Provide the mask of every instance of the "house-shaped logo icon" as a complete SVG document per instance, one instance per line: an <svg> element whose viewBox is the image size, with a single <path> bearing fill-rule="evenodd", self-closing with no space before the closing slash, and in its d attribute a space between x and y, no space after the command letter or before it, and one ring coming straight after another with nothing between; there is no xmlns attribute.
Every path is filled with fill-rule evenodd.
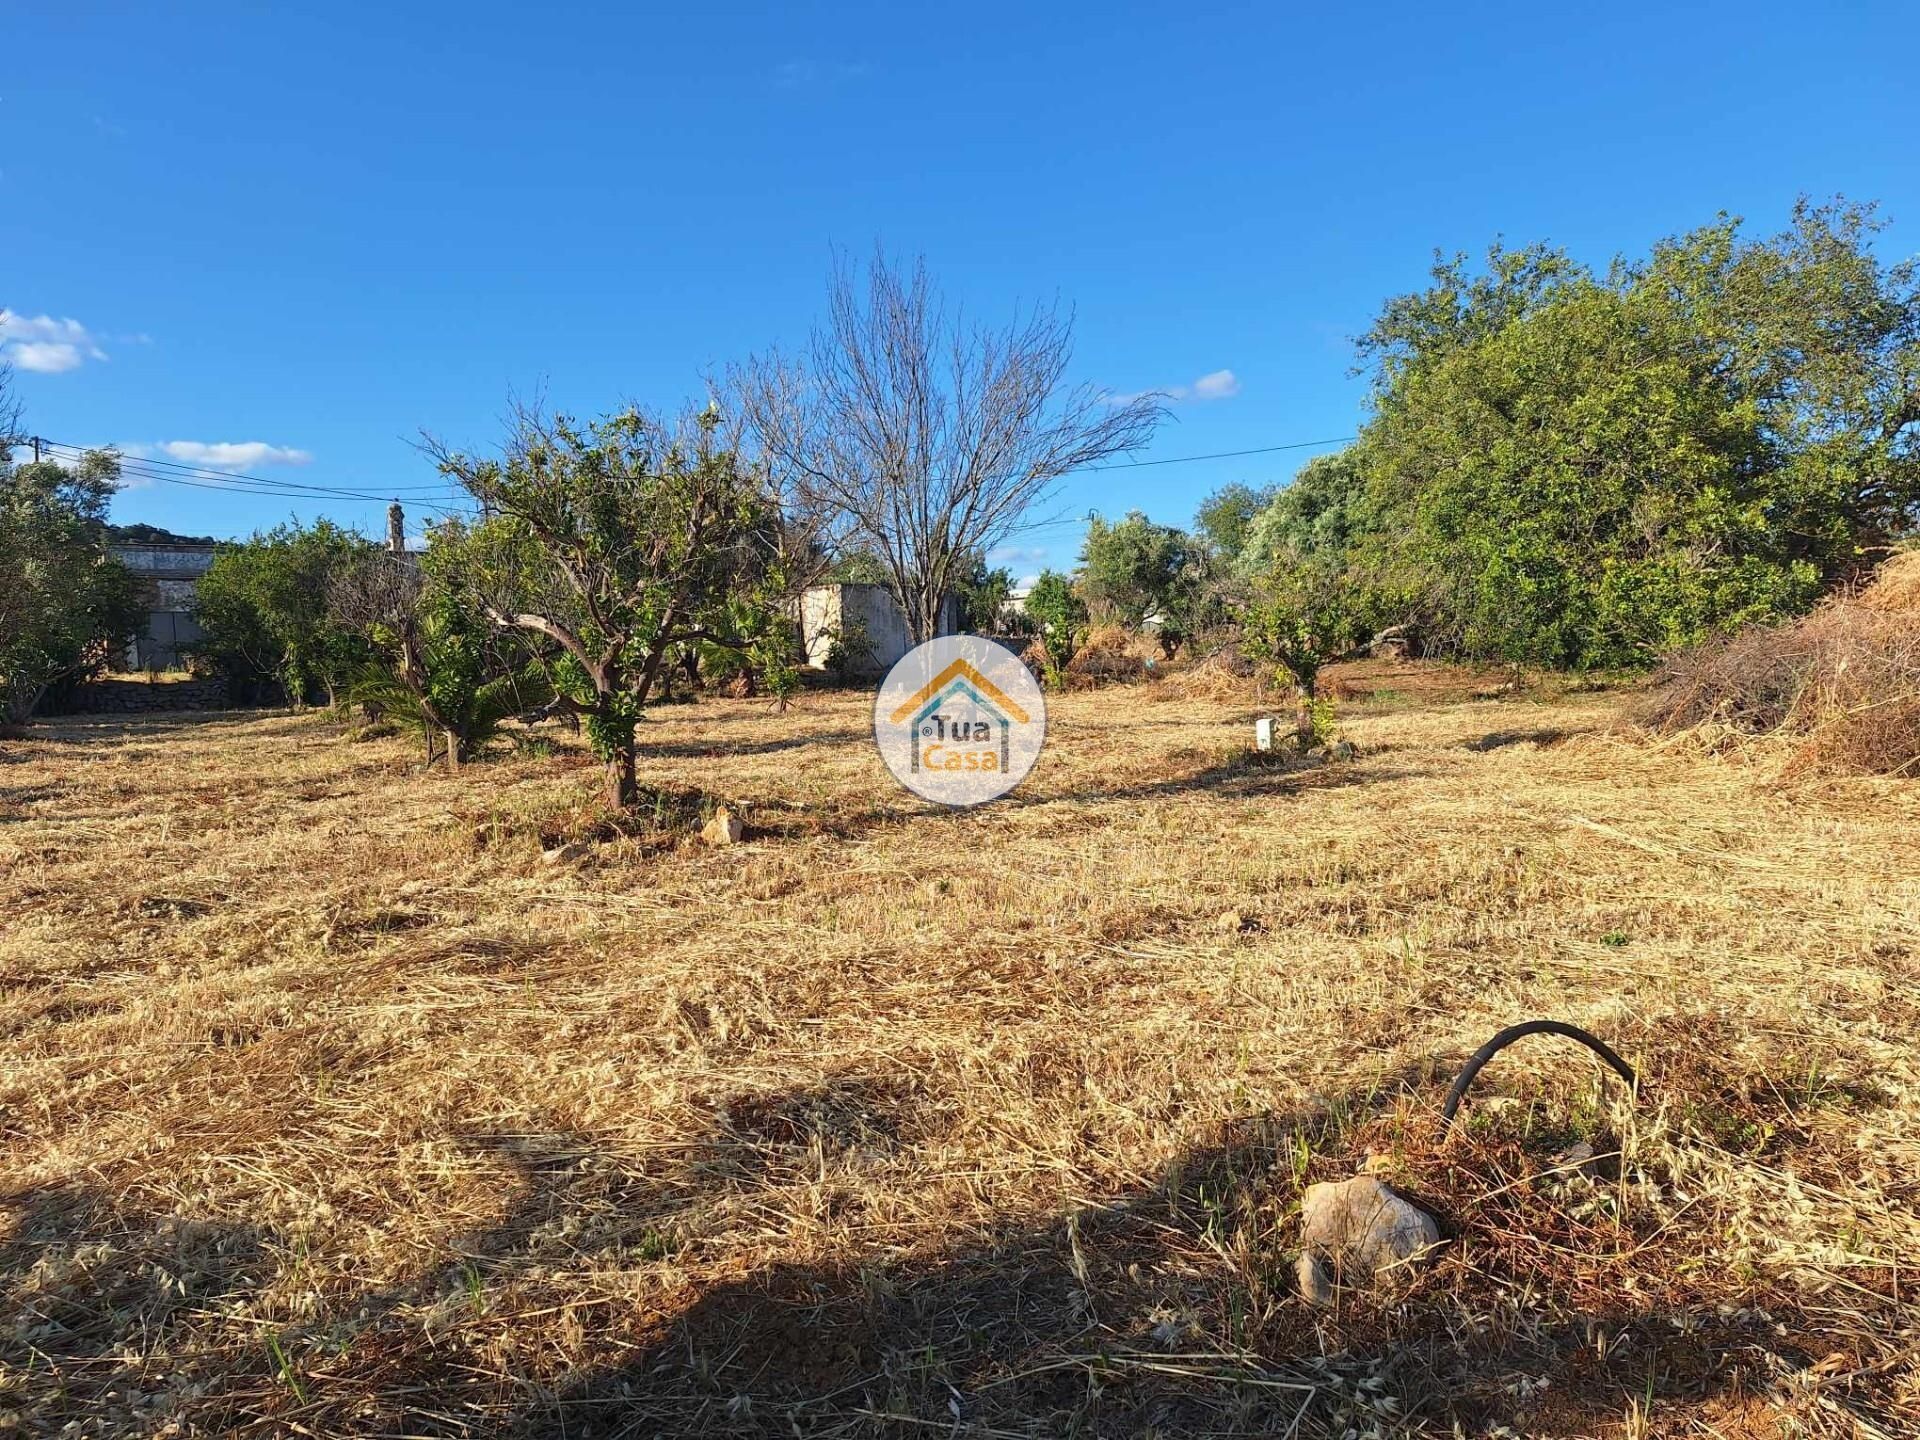
<svg viewBox="0 0 1920 1440"><path fill-rule="evenodd" d="M892 712L890 719L895 724L910 724L910 769L917 774L921 768L921 741L925 739L947 739L949 726L942 713L950 703L959 700L969 701L972 713L986 717L980 722L996 728L999 741L999 769L1003 774L1011 768L1011 725L1031 723L1028 712L963 657L954 659L938 675Z"/></svg>
<svg viewBox="0 0 1920 1440"><path fill-rule="evenodd" d="M921 797L945 804L972 806L1003 796L1025 777L1039 757L1046 730L1045 701L1035 676L1011 649L983 637L962 635L941 638L919 645L892 668L874 701L874 734L882 758L897 781Z"/></svg>

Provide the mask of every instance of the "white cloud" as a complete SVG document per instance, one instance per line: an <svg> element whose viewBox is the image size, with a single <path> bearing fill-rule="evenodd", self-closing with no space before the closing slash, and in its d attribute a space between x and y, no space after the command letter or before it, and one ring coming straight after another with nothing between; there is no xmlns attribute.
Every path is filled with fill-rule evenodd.
<svg viewBox="0 0 1920 1440"><path fill-rule="evenodd" d="M65 372L79 367L86 359L75 345L56 342L18 342L0 348L0 354L18 368L28 372L52 374Z"/></svg>
<svg viewBox="0 0 1920 1440"><path fill-rule="evenodd" d="M57 319L45 314L34 317L0 307L0 358L23 371L51 374L73 370L90 360L104 360L108 358L83 324L70 318Z"/></svg>
<svg viewBox="0 0 1920 1440"><path fill-rule="evenodd" d="M1204 401L1231 398L1238 395L1241 390L1240 382L1231 370L1223 368L1200 377L1194 381L1191 390L1193 398Z"/></svg>
<svg viewBox="0 0 1920 1440"><path fill-rule="evenodd" d="M1241 383L1230 369L1224 368L1201 376L1189 384L1179 384L1148 391L1109 394L1105 399L1112 404L1126 404L1136 399L1153 396L1175 403L1186 401L1204 402L1232 398L1241 393Z"/></svg>
<svg viewBox="0 0 1920 1440"><path fill-rule="evenodd" d="M1029 546L1007 545L994 548L987 557L990 564L997 566L1012 566L1032 564L1043 565L1050 559L1051 550L1044 546Z"/></svg>
<svg viewBox="0 0 1920 1440"><path fill-rule="evenodd" d="M258 441L238 442L211 442L173 440L158 444L157 452L182 463L226 470L241 470L276 464L300 466L311 463L312 452ZM154 453L147 447L125 447L124 453Z"/></svg>

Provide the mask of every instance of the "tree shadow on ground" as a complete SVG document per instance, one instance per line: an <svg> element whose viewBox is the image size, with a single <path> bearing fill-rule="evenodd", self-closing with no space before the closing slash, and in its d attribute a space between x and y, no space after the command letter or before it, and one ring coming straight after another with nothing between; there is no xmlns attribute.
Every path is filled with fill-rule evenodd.
<svg viewBox="0 0 1920 1440"><path fill-rule="evenodd" d="M23 814L9 814L8 811L65 796L71 793L71 786L63 782L20 786L0 787L0 823L36 818Z"/></svg>
<svg viewBox="0 0 1920 1440"><path fill-rule="evenodd" d="M1187 773L1100 788L1077 788L1066 793L1029 795L1015 790L1009 802L1020 808L1067 803L1088 805L1200 794L1232 799L1281 796L1424 778L1426 772L1418 768L1271 758L1250 751Z"/></svg>
<svg viewBox="0 0 1920 1440"><path fill-rule="evenodd" d="M641 761L651 758L672 759L729 759L815 749L837 749L863 743L872 744L872 731L845 728L831 731L805 733L759 741L741 743L729 741L650 741L643 732L639 750Z"/></svg>
<svg viewBox="0 0 1920 1440"><path fill-rule="evenodd" d="M1650 1414L1646 1432L1769 1413L1756 1395L1834 1349L1813 1312L1754 1317L1739 1279L1703 1272L1682 1301L1557 1297L1552 1275L1499 1275L1504 1250L1489 1229L1541 1211L1472 1209L1445 1188L1432 1200L1457 1251L1380 1302L1313 1311L1291 1293L1292 1216L1304 1183L1350 1175L1360 1141L1402 1121L1428 1136L1442 1065L1426 1062L1322 1103L1233 1122L1138 1185L907 1251L886 1246L816 1264L783 1261L731 1275L703 1259L697 1234L715 1209L751 1226L768 1188L798 1183L844 1159L905 1153L928 1118L926 1099L906 1084L843 1074L794 1090L742 1089L716 1103L711 1128L680 1143L619 1152L577 1131L467 1133L461 1147L509 1175L499 1217L458 1235L407 1281L371 1290L336 1289L298 1312L248 1306L299 1254L270 1231L144 1211L84 1186L40 1187L0 1198L12 1226L0 1251L0 1364L6 1400L31 1431L87 1422L104 1432L529 1437L695 1436L1086 1436L1478 1434L1500 1424L1540 1437L1616 1434L1633 1405ZM1839 1402L1884 1430L1892 1422L1867 1398Z"/></svg>
<svg viewBox="0 0 1920 1440"><path fill-rule="evenodd" d="M1530 744L1540 748L1549 748L1577 735L1591 733L1591 730L1548 727L1538 729L1497 731L1472 739L1460 742L1460 748L1483 753L1522 744Z"/></svg>
<svg viewBox="0 0 1920 1440"><path fill-rule="evenodd" d="M300 714L317 714L321 712L296 712L280 708L242 709L218 710L186 710L98 714L82 713L37 717L21 732L24 738L53 743L72 744L93 744L104 738L194 727L249 725L263 720L293 718Z"/></svg>
<svg viewBox="0 0 1920 1440"><path fill-rule="evenodd" d="M266 1374L266 1352L240 1357L200 1343L212 1314L265 1284L273 1264L271 1231L130 1208L87 1186L71 1182L23 1188L0 1197L0 1386L0 1402L19 1431L0 1423L0 1433L66 1433L115 1410L135 1413L146 1396L248 1387ZM230 1408L216 1399L216 1414Z"/></svg>
<svg viewBox="0 0 1920 1440"><path fill-rule="evenodd" d="M1634 1402L1652 1406L1733 1398L1779 1363L1781 1348L1761 1346L1750 1324L1622 1305L1476 1333L1460 1323L1486 1302L1415 1283L1381 1308L1361 1304L1328 1316L1292 1295L1286 1224L1303 1182L1352 1172L1329 1158L1296 1170L1297 1159L1432 1082L1427 1066L1320 1106L1234 1124L1218 1143L1177 1156L1157 1183L1048 1216L1011 1222L992 1235L946 1249L823 1266L782 1263L697 1291L684 1309L621 1336L640 1351L622 1362L559 1377L492 1434L501 1437L684 1435L1036 1436L1335 1435L1373 1431L1447 1434L1512 1423L1535 1435L1590 1436L1614 1428ZM1808 1355L1787 1349L1789 1365L1806 1365Z"/></svg>
<svg viewBox="0 0 1920 1440"><path fill-rule="evenodd" d="M1208 795L1223 799L1278 798L1418 778L1425 772L1412 768L1372 765L1271 762L1236 758L1192 771L1098 789L1078 789L1056 793L1021 787L992 804L995 809L1023 812L1064 805L1091 807L1189 795ZM976 822L979 812L922 801L903 788L893 792L899 803L871 799L856 807L793 807L777 802L748 806L745 839L811 840L821 838L856 840L880 830L917 824L962 829Z"/></svg>

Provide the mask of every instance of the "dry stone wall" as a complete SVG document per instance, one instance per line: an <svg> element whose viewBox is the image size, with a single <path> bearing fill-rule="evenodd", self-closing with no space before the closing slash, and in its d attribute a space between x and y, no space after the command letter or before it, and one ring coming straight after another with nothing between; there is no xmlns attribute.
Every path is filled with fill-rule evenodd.
<svg viewBox="0 0 1920 1440"><path fill-rule="evenodd" d="M165 682L151 682L129 679L111 679L88 682L74 688L71 697L60 707L69 713L140 713L227 708L230 703L226 682L222 677L199 677L194 679Z"/></svg>

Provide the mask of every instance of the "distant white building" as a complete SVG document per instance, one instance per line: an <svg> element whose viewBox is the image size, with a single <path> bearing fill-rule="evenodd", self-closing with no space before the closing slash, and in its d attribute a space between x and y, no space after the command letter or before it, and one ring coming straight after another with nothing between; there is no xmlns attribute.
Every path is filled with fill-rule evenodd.
<svg viewBox="0 0 1920 1440"><path fill-rule="evenodd" d="M837 644L843 648L847 672L858 675L882 675L914 646L903 612L884 585L854 583L835 583L810 587L801 596L800 619L807 664L824 667ZM962 619L959 598L949 595L943 604L938 634L957 634Z"/></svg>

